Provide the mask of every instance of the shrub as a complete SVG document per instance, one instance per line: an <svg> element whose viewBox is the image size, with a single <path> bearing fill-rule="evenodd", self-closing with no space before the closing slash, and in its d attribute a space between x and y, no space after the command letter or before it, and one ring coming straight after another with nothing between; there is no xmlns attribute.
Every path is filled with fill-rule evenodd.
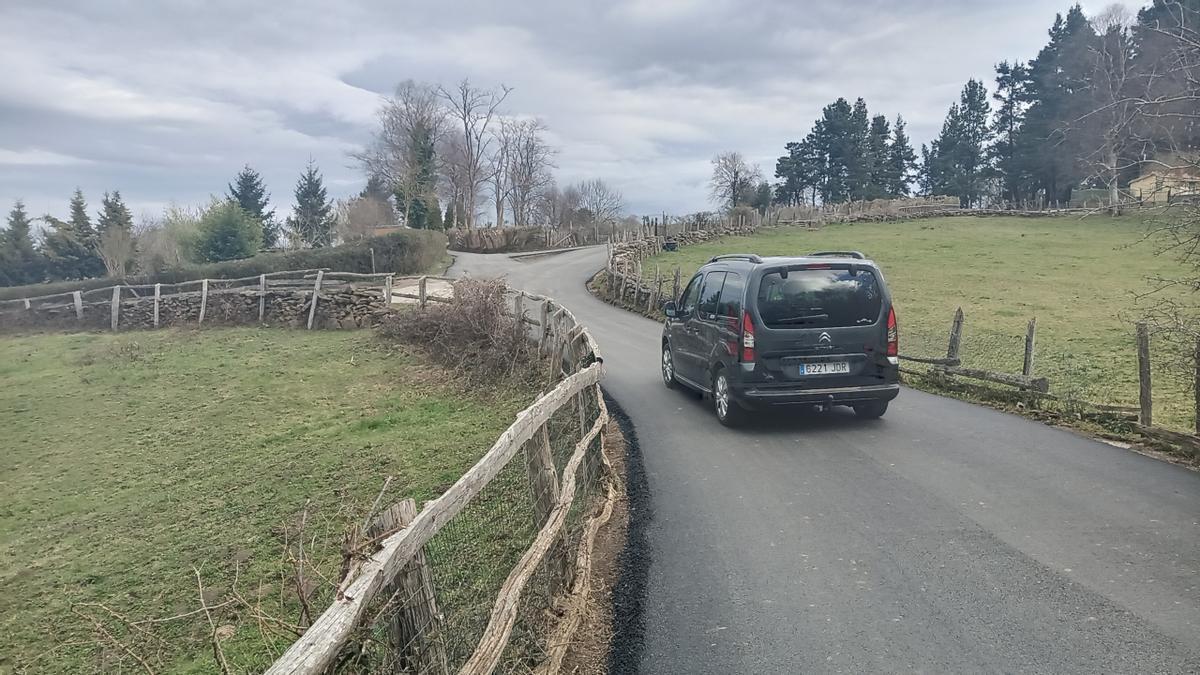
<svg viewBox="0 0 1200 675"><path fill-rule="evenodd" d="M119 280L104 278L0 288L0 299L13 299L108 287L119 283L133 285L159 283L175 283L203 278L218 279L243 278L265 273L303 269L327 268L333 271L367 273L372 272L371 249L374 249L376 271L400 274L419 274L430 268L444 256L447 238L440 232L405 230L337 247L266 253L251 258L199 265L186 265L156 273Z"/></svg>
<svg viewBox="0 0 1200 675"><path fill-rule="evenodd" d="M531 354L531 346L524 333L516 331L516 320L508 312L505 282L497 280L466 279L455 282L453 299L447 303L431 303L425 308L390 316L378 328L385 337L422 348L437 362L456 371L472 382L490 382L514 379L530 371L527 367Z"/></svg>
<svg viewBox="0 0 1200 675"><path fill-rule="evenodd" d="M242 209L237 203L229 201L217 201L211 205L199 219L198 232L195 243L194 259L204 262L215 262L246 258L252 256L260 247L262 240L262 223Z"/></svg>

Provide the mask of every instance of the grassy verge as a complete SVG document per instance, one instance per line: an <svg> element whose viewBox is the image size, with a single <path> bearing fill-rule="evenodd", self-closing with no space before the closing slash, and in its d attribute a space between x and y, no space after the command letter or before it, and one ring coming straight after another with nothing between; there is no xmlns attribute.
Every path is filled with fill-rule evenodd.
<svg viewBox="0 0 1200 675"><path fill-rule="evenodd" d="M1020 373L1026 325L1030 318L1038 318L1038 338L1035 374L1049 378L1054 392L1098 403L1137 405L1136 353L1131 322L1140 312L1134 295L1150 289L1146 279L1175 264L1171 258L1156 255L1152 244L1139 242L1147 228L1138 218L1095 217L1075 218L957 217L888 223L861 223L834 225L815 231L784 229L765 231L750 237L731 237L651 257L643 269L682 267L684 278L715 254L739 251L770 255L797 255L824 249L859 249L881 264L893 293L900 320L902 352L920 356L943 355L954 309L963 307L966 317L962 356L965 366ZM1192 425L1192 398L1185 380L1172 365L1191 356L1158 351L1154 352L1156 417L1159 422L1182 429Z"/></svg>
<svg viewBox="0 0 1200 675"><path fill-rule="evenodd" d="M413 496L419 503L438 494L473 464L533 395L519 389L475 388L468 391L415 353L382 345L366 332L293 332L263 328L106 335L84 334L0 338L0 418L6 436L0 468L0 671L81 672L115 668L124 655L75 610L113 624L97 603L134 620L184 614L200 607L193 568L199 568L213 600L228 596L236 569L244 594L269 612L295 621L294 606L280 577L284 535L306 519L308 535L330 545L313 553L336 572L342 524L365 514L387 475L394 476L386 502ZM164 672L214 672L209 625L202 614L153 626L154 640L129 632L126 640L145 643ZM227 605L213 617L224 628L222 645L235 670L260 670L272 659L255 620Z"/></svg>

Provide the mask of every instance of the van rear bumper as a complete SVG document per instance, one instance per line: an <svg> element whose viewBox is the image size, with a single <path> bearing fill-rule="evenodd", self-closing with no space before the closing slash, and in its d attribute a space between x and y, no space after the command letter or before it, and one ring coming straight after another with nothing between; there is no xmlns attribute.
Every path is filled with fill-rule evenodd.
<svg viewBox="0 0 1200 675"><path fill-rule="evenodd" d="M901 386L896 383L889 384L819 388L761 388L751 385L742 388L734 387L732 392L738 401L751 408L774 405L803 404L848 405L872 402L889 401L897 397Z"/></svg>

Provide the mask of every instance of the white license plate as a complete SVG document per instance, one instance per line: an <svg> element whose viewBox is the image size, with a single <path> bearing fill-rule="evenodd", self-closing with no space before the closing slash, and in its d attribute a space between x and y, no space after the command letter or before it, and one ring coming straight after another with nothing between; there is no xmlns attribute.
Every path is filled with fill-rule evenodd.
<svg viewBox="0 0 1200 675"><path fill-rule="evenodd" d="M849 363L844 361L834 361L832 362L824 362L802 363L798 364L799 374L801 376L833 374L846 374L850 372Z"/></svg>

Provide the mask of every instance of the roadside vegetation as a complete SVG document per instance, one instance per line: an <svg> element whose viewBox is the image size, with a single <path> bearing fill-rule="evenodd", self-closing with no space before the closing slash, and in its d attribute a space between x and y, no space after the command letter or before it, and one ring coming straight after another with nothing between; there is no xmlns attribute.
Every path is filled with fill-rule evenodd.
<svg viewBox="0 0 1200 675"><path fill-rule="evenodd" d="M173 330L132 334L79 334L0 338L0 423L6 434L0 474L0 671L71 672L141 668L120 646L130 645L161 672L214 672L214 633L231 665L257 671L270 662L273 649L288 645L286 624L300 624L294 564L296 539L306 542L306 581L314 615L323 608L338 570L345 523L362 519L390 475L385 502L412 496L418 504L439 494L477 460L532 396L519 383L476 383L469 386L413 348L384 342L368 332L302 332L249 328L197 332ZM202 581L214 624L202 613L197 576ZM166 623L134 622L178 616ZM490 566L486 551L477 564ZM246 602L231 601L235 589Z"/></svg>
<svg viewBox="0 0 1200 675"><path fill-rule="evenodd" d="M1096 403L1136 405L1138 392L1133 322L1143 311L1137 296L1153 289L1148 279L1166 273L1172 258L1156 254L1155 243L1141 240L1149 226L1137 217L1092 216L1087 218L953 217L882 223L837 224L814 231L784 228L687 247L648 259L643 270L658 264L665 274L679 265L684 279L715 254L748 251L762 255L799 255L820 250L860 250L880 263L894 295L901 328L901 353L919 356L944 356L954 309L962 307L966 317L962 351L965 366L1020 373L1025 332L1029 319L1037 317L1037 348L1034 373L1049 378L1052 392ZM1155 343L1155 406L1161 422L1180 429L1192 425L1193 405L1186 381L1174 364L1192 359L1165 344Z"/></svg>

